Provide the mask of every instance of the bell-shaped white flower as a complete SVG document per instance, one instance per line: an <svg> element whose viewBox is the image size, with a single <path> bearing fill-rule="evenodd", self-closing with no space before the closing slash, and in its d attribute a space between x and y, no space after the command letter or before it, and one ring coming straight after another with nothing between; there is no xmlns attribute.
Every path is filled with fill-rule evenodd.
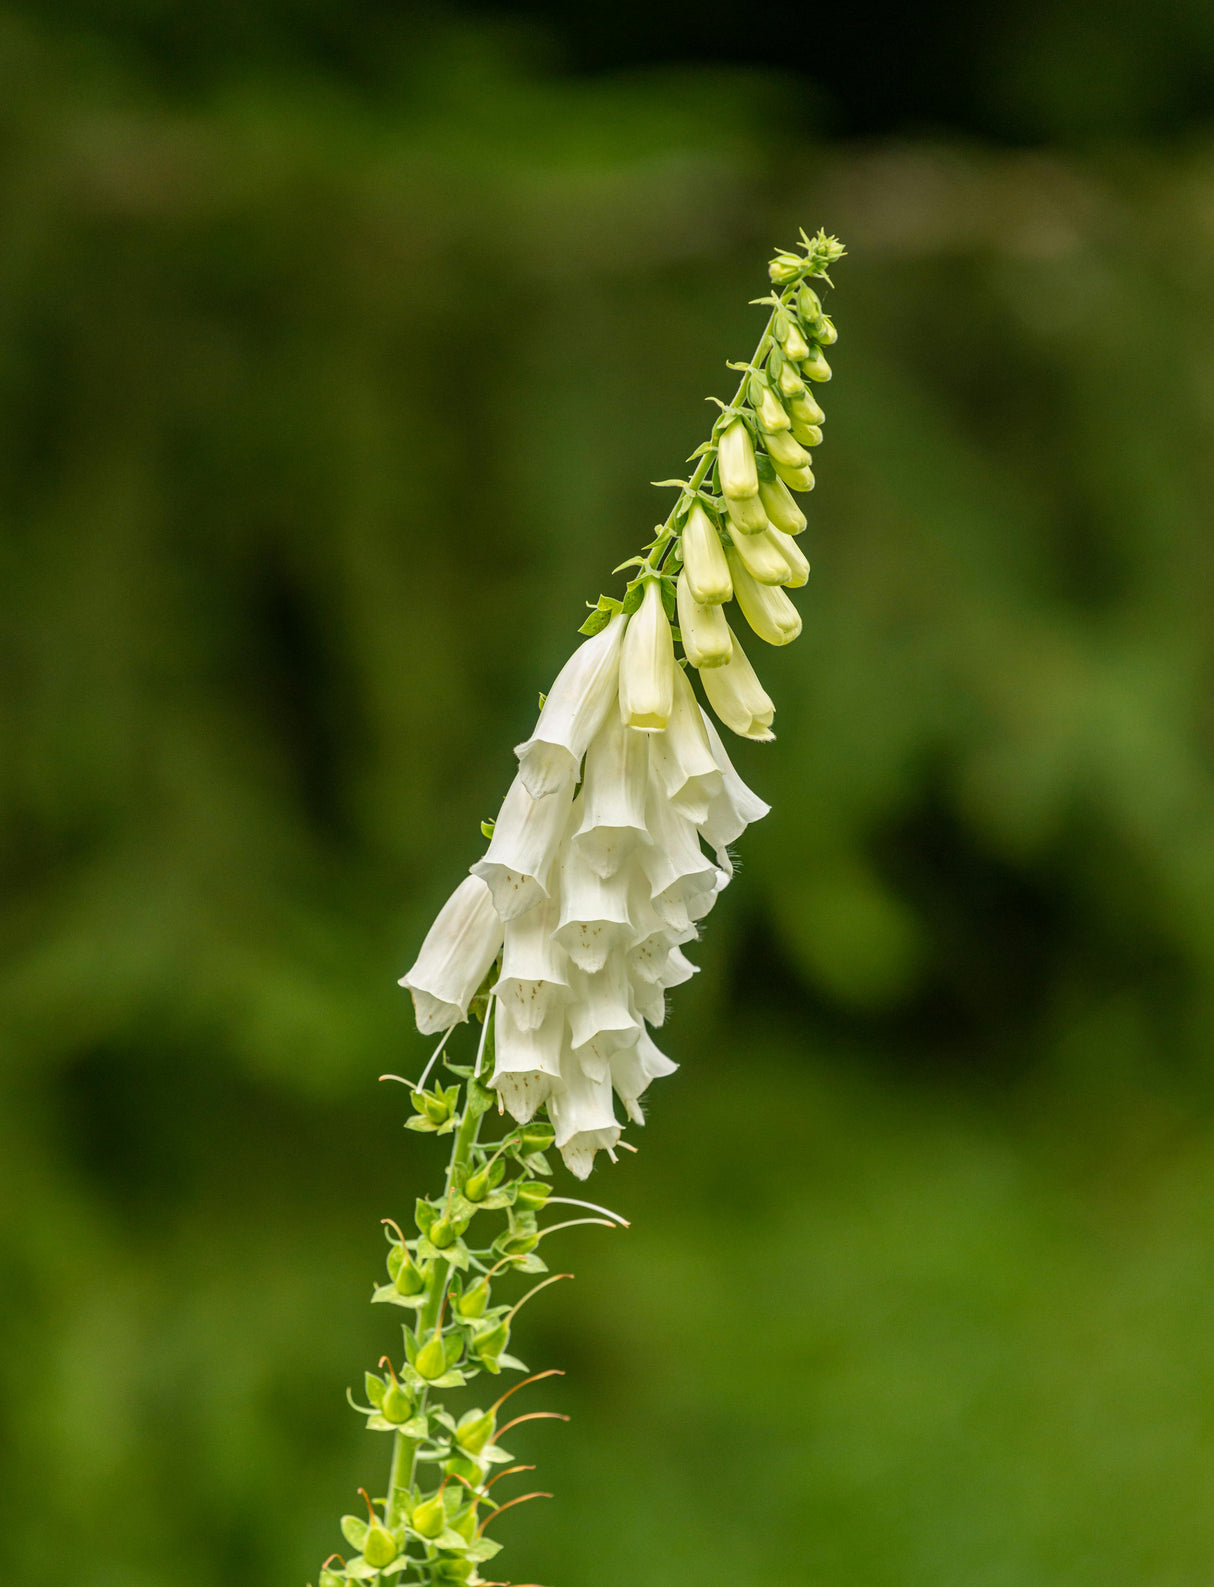
<svg viewBox="0 0 1214 1587"><path fill-rule="evenodd" d="M645 805L648 785L650 736L624 727L617 712L610 711L587 751L582 794L582 815L573 842L593 872L603 878L612 876L638 845L646 840Z"/></svg>
<svg viewBox="0 0 1214 1587"><path fill-rule="evenodd" d="M704 729L699 706L685 672L676 668L673 708L666 732L653 740L651 748L652 779L677 811L694 823L703 820L712 799L722 790L722 774L712 754Z"/></svg>
<svg viewBox="0 0 1214 1587"><path fill-rule="evenodd" d="M559 1007L552 1008L540 1025L525 1028L514 1021L508 1005L495 1004L494 1029L495 1066L490 1084L497 1092L502 1104L518 1122L527 1122L541 1105L564 1085L561 1063L566 1037L564 1011Z"/></svg>
<svg viewBox="0 0 1214 1587"><path fill-rule="evenodd" d="M608 958L601 971L589 974L571 968L570 979L572 997L567 1010L570 1046L581 1063L605 1059L610 1053L634 1040L640 1023L633 1006L623 955Z"/></svg>
<svg viewBox="0 0 1214 1587"><path fill-rule="evenodd" d="M800 614L782 587L755 581L739 558L732 565L736 600L752 630L762 639L772 645L786 645L799 636L802 626Z"/></svg>
<svg viewBox="0 0 1214 1587"><path fill-rule="evenodd" d="M566 826L573 797L572 783L536 800L528 791L520 774L515 779L500 809L486 855L471 867L471 875L481 877L490 889L495 907L503 920L513 920L526 912L548 894L550 876L556 852Z"/></svg>
<svg viewBox="0 0 1214 1587"><path fill-rule="evenodd" d="M689 662L698 669L707 666L723 665L729 659L732 647L721 605L703 605L692 595L686 567L679 574L676 589L677 610L683 648Z"/></svg>
<svg viewBox="0 0 1214 1587"><path fill-rule="evenodd" d="M719 859L726 846L736 841L749 825L769 814L770 806L752 791L737 772L710 717L702 712L706 732L714 758L723 775L722 792L710 807L707 818L699 830L717 852Z"/></svg>
<svg viewBox="0 0 1214 1587"><path fill-rule="evenodd" d="M566 1062L565 1088L549 1097L548 1111L555 1133L555 1142L567 1167L579 1179L588 1178L597 1150L613 1151L622 1133L614 1112L612 1083L609 1075L592 1080L577 1062Z"/></svg>
<svg viewBox="0 0 1214 1587"><path fill-rule="evenodd" d="M638 1100L652 1080L673 1074L679 1066L659 1051L647 1032L642 1031L636 1043L613 1055L610 1064L610 1081L631 1119L638 1124L643 1124L644 1120Z"/></svg>
<svg viewBox="0 0 1214 1587"><path fill-rule="evenodd" d="M578 969L588 972L600 971L613 950L626 948L634 936L628 908L628 877L626 869L621 868L608 878L601 877L590 865L582 849L572 842L562 850L560 864L560 911L554 937Z"/></svg>
<svg viewBox="0 0 1214 1587"><path fill-rule="evenodd" d="M656 982L638 980L633 987L633 999L635 1008L645 1022L650 1026L659 1027L665 1022L666 1010L665 989Z"/></svg>
<svg viewBox="0 0 1214 1587"><path fill-rule="evenodd" d="M645 732L664 731L671 711L675 666L672 637L663 602L661 580L652 577L646 581L640 607L629 619L622 643L619 672L619 696L620 718L625 726Z"/></svg>
<svg viewBox="0 0 1214 1587"><path fill-rule="evenodd" d="M661 923L664 929L652 932L630 949L628 956L628 970L630 983L634 990L641 981L651 982L665 989L681 984L699 971L699 967L688 961L674 935Z"/></svg>
<svg viewBox="0 0 1214 1587"><path fill-rule="evenodd" d="M702 606L717 606L732 599L732 587L720 537L714 524L698 500L691 507L682 531L680 545L688 589L693 599ZM680 617L680 626L685 627Z"/></svg>
<svg viewBox="0 0 1214 1587"><path fill-rule="evenodd" d="M806 517L785 484L778 477L770 481L760 480L760 497L771 526L787 535L797 535L805 530L807 523Z"/></svg>
<svg viewBox="0 0 1214 1587"><path fill-rule="evenodd" d="M537 1028L553 1008L563 1003L568 992L566 955L553 937L560 915L560 899L555 893L505 925L501 972L493 990L515 1025L524 1031Z"/></svg>
<svg viewBox="0 0 1214 1587"><path fill-rule="evenodd" d="M473 875L462 881L444 905L425 938L415 964L398 983L412 994L418 1030L425 1036L441 1032L467 1017L468 1006L496 957L503 940L502 922L486 884Z"/></svg>
<svg viewBox="0 0 1214 1587"><path fill-rule="evenodd" d="M579 646L559 674L545 698L532 738L516 747L521 780L533 798L540 799L576 782L578 769L589 744L604 719L616 694L619 658L627 619L616 613L601 632Z"/></svg>
<svg viewBox="0 0 1214 1587"><path fill-rule="evenodd" d="M649 809L649 823L653 844L641 852L640 863L650 886L653 910L672 927L682 930L709 908L716 888L717 868L700 850L696 828L691 821L674 809L658 788L652 791Z"/></svg>
<svg viewBox="0 0 1214 1587"><path fill-rule="evenodd" d="M807 584L811 566L804 554L791 536L773 527L769 533L789 566L789 575L785 581L785 588L800 588Z"/></svg>
<svg viewBox="0 0 1214 1587"><path fill-rule="evenodd" d="M765 743L774 739L771 727L775 712L774 704L763 689L744 651L731 631L733 653L730 662L723 667L703 670L699 675L710 704L723 723L740 736Z"/></svg>
<svg viewBox="0 0 1214 1587"><path fill-rule="evenodd" d="M734 532L731 525L730 533L733 544L727 554L732 572L740 563L755 581L771 585L781 585L789 576L788 565L772 535L769 528L758 534L748 535Z"/></svg>

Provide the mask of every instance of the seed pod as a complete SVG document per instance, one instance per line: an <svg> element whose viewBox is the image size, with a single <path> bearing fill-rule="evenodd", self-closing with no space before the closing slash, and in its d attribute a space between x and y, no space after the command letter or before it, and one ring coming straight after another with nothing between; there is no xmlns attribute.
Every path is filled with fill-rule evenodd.
<svg viewBox="0 0 1214 1587"><path fill-rule="evenodd" d="M803 468L809 466L811 461L809 454L787 431L766 436L767 451L774 465L790 468Z"/></svg>
<svg viewBox="0 0 1214 1587"><path fill-rule="evenodd" d="M721 604L708 606L696 601L691 591L686 568L679 575L676 594L679 624L684 651L690 664L698 669L726 664L733 649ZM728 581L729 573L724 552L717 542ZM732 593L732 580L728 584Z"/></svg>
<svg viewBox="0 0 1214 1587"><path fill-rule="evenodd" d="M470 1347L471 1353L487 1366L496 1364L497 1358L505 1349L509 1339L510 1328L507 1322L504 1318L473 1337Z"/></svg>
<svg viewBox="0 0 1214 1587"><path fill-rule="evenodd" d="M455 1303L456 1312L462 1318L468 1320L478 1319L484 1314L490 1295L490 1288L487 1278L482 1277L478 1282L462 1293Z"/></svg>
<svg viewBox="0 0 1214 1587"><path fill-rule="evenodd" d="M697 501L690 510L683 528L680 543L684 565L680 577L680 585L685 578L693 598L702 606L720 605L731 598L732 590L722 545L715 525L701 504Z"/></svg>
<svg viewBox="0 0 1214 1587"><path fill-rule="evenodd" d="M482 1168L468 1176L463 1187L463 1193L468 1200L475 1203L483 1201L488 1194L490 1189L488 1173Z"/></svg>
<svg viewBox="0 0 1214 1587"><path fill-rule="evenodd" d="M803 386L800 393L790 399L788 406L790 415L794 424L819 426L824 422L825 414L811 392Z"/></svg>
<svg viewBox="0 0 1214 1587"><path fill-rule="evenodd" d="M390 1532L376 1521L370 1526L363 1544L362 1553L367 1563L377 1569L381 1569L394 1561L399 1551L395 1540Z"/></svg>
<svg viewBox="0 0 1214 1587"><path fill-rule="evenodd" d="M801 371L806 378L819 383L830 381L832 372L829 365L823 355L820 347L815 346L800 363Z"/></svg>
<svg viewBox="0 0 1214 1587"><path fill-rule="evenodd" d="M403 1244L397 1243L390 1248L387 1260L388 1271L397 1292L403 1296L409 1297L419 1294L425 1287L425 1277L422 1271L413 1261L407 1249Z"/></svg>
<svg viewBox="0 0 1214 1587"><path fill-rule="evenodd" d="M396 1380L391 1380L386 1389L381 1407L381 1412L385 1419L397 1425L407 1422L413 1413L413 1403L409 1395Z"/></svg>
<svg viewBox="0 0 1214 1587"><path fill-rule="evenodd" d="M760 480L760 495L765 511L773 529L782 531L785 535L797 535L805 529L807 522L805 516L782 481L778 477L770 482Z"/></svg>
<svg viewBox="0 0 1214 1587"><path fill-rule="evenodd" d="M790 323L786 334L780 338L783 352L788 359L799 362L809 355L809 346L798 325L794 323Z"/></svg>
<svg viewBox="0 0 1214 1587"><path fill-rule="evenodd" d="M731 534L738 561L751 577L761 583L771 585L782 584L788 575L788 564L771 535L770 530L760 535L750 536ZM731 556L731 574L736 574L736 564Z"/></svg>
<svg viewBox="0 0 1214 1587"><path fill-rule="evenodd" d="M318 1579L319 1587L348 1587L348 1578L343 1574L333 1570L327 1566L322 1567Z"/></svg>
<svg viewBox="0 0 1214 1587"><path fill-rule="evenodd" d="M541 1122L532 1122L524 1126L521 1132L521 1142L524 1152L529 1154L544 1151L551 1147L555 1137L555 1131L549 1124Z"/></svg>
<svg viewBox="0 0 1214 1587"><path fill-rule="evenodd" d="M745 424L738 418L724 428L718 438L718 475L722 491L727 498L743 500L755 497L759 488L751 439Z"/></svg>
<svg viewBox="0 0 1214 1587"><path fill-rule="evenodd" d="M520 1181L517 1187L515 1205L525 1210L536 1211L543 1207L551 1193L550 1186L537 1181Z"/></svg>
<svg viewBox="0 0 1214 1587"><path fill-rule="evenodd" d="M440 1250L448 1249L455 1241L457 1237L455 1223L445 1214L432 1225L428 1237L431 1244Z"/></svg>
<svg viewBox="0 0 1214 1587"><path fill-rule="evenodd" d="M446 1353L442 1339L439 1335L435 1335L419 1348L414 1364L419 1375L431 1382L444 1375L447 1369Z"/></svg>
<svg viewBox="0 0 1214 1587"><path fill-rule="evenodd" d="M413 1529L425 1539L432 1540L436 1538L444 1531L446 1524L446 1511L441 1492L429 1499L421 1502L414 1509L410 1523Z"/></svg>
<svg viewBox="0 0 1214 1587"><path fill-rule="evenodd" d="M492 1412L482 1413L470 1410L457 1424L455 1436L457 1445L472 1456L478 1455L493 1438L496 1428L496 1419Z"/></svg>
<svg viewBox="0 0 1214 1587"><path fill-rule="evenodd" d="M790 536L773 527L771 532L772 537L788 564L790 576L784 581L786 588L800 588L807 583L810 571L810 565L800 548Z"/></svg>
<svg viewBox="0 0 1214 1587"><path fill-rule="evenodd" d="M735 598L752 630L767 643L780 647L794 640L801 632L801 617L783 589L769 584L761 584L752 578L744 566L735 564L732 569L735 582Z"/></svg>

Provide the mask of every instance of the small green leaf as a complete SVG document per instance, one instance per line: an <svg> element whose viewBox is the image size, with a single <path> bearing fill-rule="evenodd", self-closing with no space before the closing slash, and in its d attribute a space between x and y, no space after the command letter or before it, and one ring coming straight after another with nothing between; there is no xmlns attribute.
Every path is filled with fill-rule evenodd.
<svg viewBox="0 0 1214 1587"><path fill-rule="evenodd" d="M353 1547L361 1551L369 1529L368 1522L355 1515L346 1515L341 1518L340 1529L347 1542Z"/></svg>
<svg viewBox="0 0 1214 1587"><path fill-rule="evenodd" d="M492 839L495 827L495 820L488 820L480 822L480 829L483 836L487 839Z"/></svg>
<svg viewBox="0 0 1214 1587"><path fill-rule="evenodd" d="M462 1387L468 1381L465 1373L459 1370L453 1369L432 1380L431 1386L435 1388Z"/></svg>
<svg viewBox="0 0 1214 1587"><path fill-rule="evenodd" d="M526 1374L529 1370L526 1364L516 1357L506 1353L501 1353L497 1359L497 1365L499 1369L503 1367L509 1369L520 1371Z"/></svg>
<svg viewBox="0 0 1214 1587"><path fill-rule="evenodd" d="M375 1287L372 1297L372 1303L390 1303L410 1309L418 1309L425 1304L427 1296L424 1290L417 1295L405 1297L399 1294L394 1285L388 1284Z"/></svg>
<svg viewBox="0 0 1214 1587"><path fill-rule="evenodd" d="M486 1562L494 1557L500 1551L502 1544L483 1535L465 1549L465 1558L477 1564Z"/></svg>
<svg viewBox="0 0 1214 1587"><path fill-rule="evenodd" d="M387 1386L384 1381L374 1374L368 1371L364 1378L366 1396L371 1405L378 1409L382 1408Z"/></svg>
<svg viewBox="0 0 1214 1587"><path fill-rule="evenodd" d="M434 1124L422 1115L416 1115L405 1121L404 1128L421 1133L436 1133L439 1127Z"/></svg>
<svg viewBox="0 0 1214 1587"><path fill-rule="evenodd" d="M667 480L651 481L650 484L657 488L685 488L687 482L682 479L665 479Z"/></svg>

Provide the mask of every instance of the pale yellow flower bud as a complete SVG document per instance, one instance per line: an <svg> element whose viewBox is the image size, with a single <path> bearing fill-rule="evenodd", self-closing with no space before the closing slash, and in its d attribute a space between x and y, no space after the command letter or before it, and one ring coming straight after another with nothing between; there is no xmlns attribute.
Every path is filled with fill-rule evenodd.
<svg viewBox="0 0 1214 1587"><path fill-rule="evenodd" d="M770 482L760 481L760 499L772 527L790 535L800 534L806 527L807 521L804 514L782 481L778 479Z"/></svg>
<svg viewBox="0 0 1214 1587"><path fill-rule="evenodd" d="M794 401L798 396L806 394L806 388L796 365L786 359L776 380L777 387L782 398L787 401Z"/></svg>
<svg viewBox="0 0 1214 1587"><path fill-rule="evenodd" d="M774 465L798 469L810 466L811 459L809 454L788 431L765 436L767 451Z"/></svg>
<svg viewBox="0 0 1214 1587"><path fill-rule="evenodd" d="M651 732L664 730L673 707L674 665L673 640L664 607L660 580L653 578L646 582L640 608L630 617L621 648L619 686L620 717L624 725L642 731Z"/></svg>
<svg viewBox="0 0 1214 1587"><path fill-rule="evenodd" d="M786 588L800 588L807 583L810 570L810 564L797 544L789 535L773 527L770 534L789 566L789 576L784 582Z"/></svg>
<svg viewBox="0 0 1214 1587"><path fill-rule="evenodd" d="M767 433L786 431L790 428L791 420L783 405L767 385L761 388L758 402L755 407L756 418L760 428Z"/></svg>
<svg viewBox="0 0 1214 1587"><path fill-rule="evenodd" d="M794 421L791 426L791 432L794 438L804 447L813 447L821 444L823 437L822 429L816 425L804 425Z"/></svg>
<svg viewBox="0 0 1214 1587"><path fill-rule="evenodd" d="M770 741L775 737L771 730L775 709L774 704L763 689L749 661L731 630L732 652L730 661L726 665L702 671L699 676L712 709L726 726L740 736L763 742Z"/></svg>
<svg viewBox="0 0 1214 1587"><path fill-rule="evenodd" d="M823 316L819 324L814 327L814 334L822 345L827 346L833 345L838 339L837 329L829 317Z"/></svg>
<svg viewBox="0 0 1214 1587"><path fill-rule="evenodd" d="M825 382L831 380L832 372L828 363L823 355L820 347L815 346L806 357L801 360L800 367L803 375L814 382Z"/></svg>
<svg viewBox="0 0 1214 1587"><path fill-rule="evenodd" d="M718 473L722 492L729 499L744 500L757 496L758 482L752 443L748 430L741 420L735 420L723 429L718 439Z"/></svg>
<svg viewBox="0 0 1214 1587"><path fill-rule="evenodd" d="M809 353L809 347L799 327L791 323L781 345L786 357L795 361L799 361L807 357Z"/></svg>
<svg viewBox="0 0 1214 1587"><path fill-rule="evenodd" d="M777 475L790 489L802 492L808 492L814 488L815 481L812 469L808 465L801 467L793 467L772 459Z"/></svg>
<svg viewBox="0 0 1214 1587"><path fill-rule="evenodd" d="M677 584L677 612L684 651L691 665L698 669L723 665L728 661L732 652L732 645L721 605L707 605L697 601L692 593L686 566L679 576ZM724 563L724 551L717 542Z"/></svg>
<svg viewBox="0 0 1214 1587"><path fill-rule="evenodd" d="M819 426L824 422L825 414L811 393L802 385L800 393L789 399L788 410L795 426L799 423L803 426Z"/></svg>
<svg viewBox="0 0 1214 1587"><path fill-rule="evenodd" d="M701 606L720 605L732 598L732 586L722 544L715 526L702 506L697 502L692 506L683 529L680 543L690 596Z"/></svg>
<svg viewBox="0 0 1214 1587"><path fill-rule="evenodd" d="M784 583L788 576L788 564L772 536L770 528L758 535L743 535L735 532L730 524L730 533L737 559L751 576L759 582L775 586ZM736 564L731 557L731 571Z"/></svg>
<svg viewBox="0 0 1214 1587"><path fill-rule="evenodd" d="M751 498L737 499L726 497L725 502L728 517L727 526L731 532L736 531L745 535L759 534L770 526L760 497L757 495Z"/></svg>
<svg viewBox="0 0 1214 1587"><path fill-rule="evenodd" d="M789 643L800 634L802 625L799 614L783 588L757 583L736 557L736 553L731 553L731 558L736 600L752 630L768 644L783 645Z"/></svg>

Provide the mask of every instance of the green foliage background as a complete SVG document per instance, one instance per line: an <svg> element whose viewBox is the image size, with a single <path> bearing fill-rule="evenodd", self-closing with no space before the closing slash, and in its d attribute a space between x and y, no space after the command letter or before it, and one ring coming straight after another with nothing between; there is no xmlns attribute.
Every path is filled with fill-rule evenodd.
<svg viewBox="0 0 1214 1587"><path fill-rule="evenodd" d="M313 1579L355 1489L387 1461L341 1398L394 1333L364 1302L384 1253L377 1219L401 1211L438 1170L377 1075L425 1062L395 978L479 842L535 708L591 599L663 510L646 481L676 472L751 343L769 248L821 223L849 243L833 305L841 331L810 528L804 638L760 663L779 708L775 748L741 747L738 764L773 804L698 952L705 973L677 996L664 1044L684 1067L654 1095L641 1154L591 1182L635 1227L562 1236L578 1278L531 1309L524 1354L568 1369L559 1397L575 1422L518 1436L559 1500L502 1520L512 1576L568 1584L812 1581L822 1587L1185 1587L1207 1577L1214 1546L1214 1135L1209 1114L1214 1028L1214 542L1214 148L1205 137L1003 148L927 137L858 144L809 138L795 78L709 65L569 79L487 24L423 29L376 94L294 57L189 85L157 77L131 48L0 12L0 938L0 1563L21 1587L238 1587ZM1076 113L1048 39L1034 81L1063 131Z"/></svg>

